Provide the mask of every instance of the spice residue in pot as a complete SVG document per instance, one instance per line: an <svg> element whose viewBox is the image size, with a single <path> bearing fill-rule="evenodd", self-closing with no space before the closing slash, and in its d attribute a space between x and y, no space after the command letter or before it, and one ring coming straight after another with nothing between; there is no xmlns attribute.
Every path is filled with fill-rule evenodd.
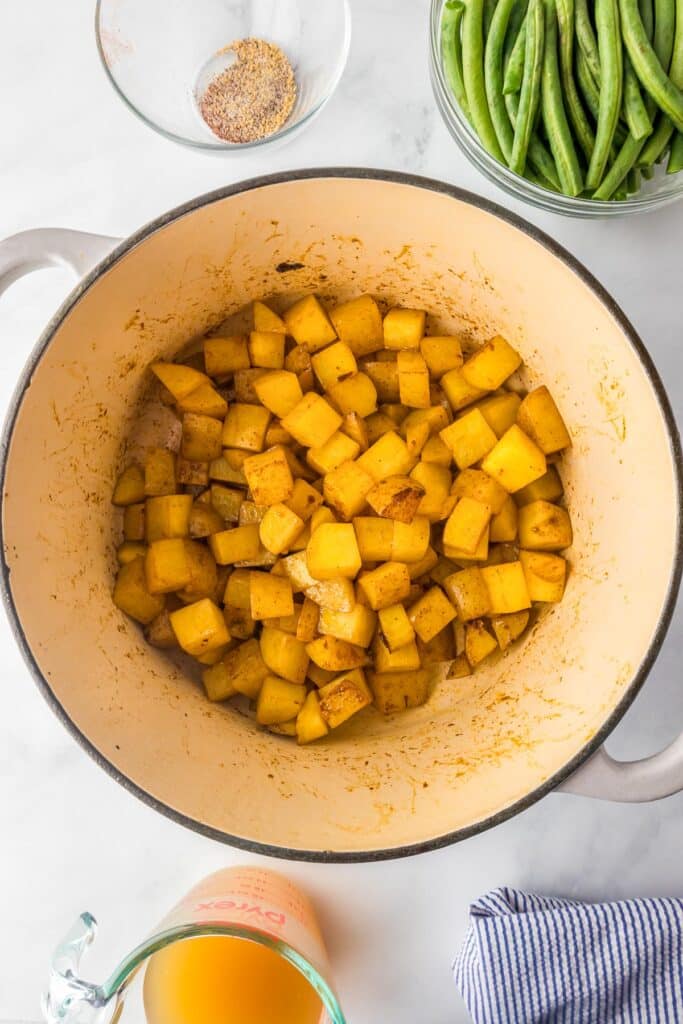
<svg viewBox="0 0 683 1024"><path fill-rule="evenodd" d="M249 143L266 137L281 129L291 112L296 98L296 83L292 67L287 57L279 47L260 39L250 38L233 42L224 52L233 52L236 58L235 62L214 77L198 100L199 111L206 124L214 134L225 141L233 143Z"/></svg>

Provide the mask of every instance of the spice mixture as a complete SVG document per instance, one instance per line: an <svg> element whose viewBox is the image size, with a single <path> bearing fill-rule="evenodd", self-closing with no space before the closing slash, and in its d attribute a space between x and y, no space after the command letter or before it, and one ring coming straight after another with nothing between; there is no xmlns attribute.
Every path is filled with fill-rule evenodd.
<svg viewBox="0 0 683 1024"><path fill-rule="evenodd" d="M296 83L290 62L279 47L260 39L251 38L233 42L225 50L234 52L237 59L231 66L214 77L198 101L200 113L207 125L216 136L231 143L246 143L264 138L280 129L290 115L296 96Z"/></svg>

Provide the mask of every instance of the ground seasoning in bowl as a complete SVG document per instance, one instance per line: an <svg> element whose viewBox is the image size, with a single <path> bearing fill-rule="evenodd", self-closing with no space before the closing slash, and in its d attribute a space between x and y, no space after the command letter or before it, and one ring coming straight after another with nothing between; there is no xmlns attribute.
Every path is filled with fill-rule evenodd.
<svg viewBox="0 0 683 1024"><path fill-rule="evenodd" d="M232 64L213 78L198 99L198 108L203 119L211 131L222 140L232 143L249 143L266 137L276 132L284 125L292 111L296 97L296 83L292 67L287 57L279 47L260 39L249 38L233 42L223 52L233 53L236 58Z"/></svg>

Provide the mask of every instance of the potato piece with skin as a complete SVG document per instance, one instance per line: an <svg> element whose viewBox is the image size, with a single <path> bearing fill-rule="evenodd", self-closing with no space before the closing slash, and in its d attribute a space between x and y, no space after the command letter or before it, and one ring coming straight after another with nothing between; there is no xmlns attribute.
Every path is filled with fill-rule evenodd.
<svg viewBox="0 0 683 1024"><path fill-rule="evenodd" d="M531 601L538 601L552 603L561 601L564 595L567 565L566 560L561 556L544 552L520 550L519 558L523 568Z"/></svg>
<svg viewBox="0 0 683 1024"><path fill-rule="evenodd" d="M365 507L367 495L374 485L374 479L360 464L359 460L346 462L325 475L323 483L323 492L326 502L336 510L342 518L348 520L354 517Z"/></svg>
<svg viewBox="0 0 683 1024"><path fill-rule="evenodd" d="M495 615L506 614L528 609L531 604L523 568L520 561L482 567L480 571L489 594L491 613Z"/></svg>
<svg viewBox="0 0 683 1024"><path fill-rule="evenodd" d="M367 665L368 658L366 651L362 648L327 634L316 639L306 645L306 653L318 668L330 671L343 671Z"/></svg>
<svg viewBox="0 0 683 1024"><path fill-rule="evenodd" d="M288 507L300 517L304 522L308 522L311 518L316 510L322 505L323 499L322 494L307 482L302 479L296 479L294 483L291 497L285 503Z"/></svg>
<svg viewBox="0 0 683 1024"><path fill-rule="evenodd" d="M474 668L497 649L498 645L496 640L488 630L481 619L465 624L465 655L470 666Z"/></svg>
<svg viewBox="0 0 683 1024"><path fill-rule="evenodd" d="M144 635L147 643L160 649L172 649L178 646L176 638L170 623L169 612L165 607L153 620L144 627Z"/></svg>
<svg viewBox="0 0 683 1024"><path fill-rule="evenodd" d="M366 427L369 445L372 445L384 435L391 432L395 432L395 424L393 420L383 412L376 412L367 418L366 423Z"/></svg>
<svg viewBox="0 0 683 1024"><path fill-rule="evenodd" d="M319 608L317 604L307 596L304 601L298 620L295 633L296 639L304 643L310 642L316 637L319 617Z"/></svg>
<svg viewBox="0 0 683 1024"><path fill-rule="evenodd" d="M242 335L208 337L205 339L203 348L206 371L210 377L221 377L233 373L237 370L249 368L251 365L248 352L247 339Z"/></svg>
<svg viewBox="0 0 683 1024"><path fill-rule="evenodd" d="M516 422L518 409L521 403L520 396L513 392L508 391L492 396L477 403L475 407L480 411L495 434L499 438Z"/></svg>
<svg viewBox="0 0 683 1024"><path fill-rule="evenodd" d="M309 572L317 580L326 580L342 577L355 578L362 565L354 528L351 524L329 524L321 525L313 534L306 550L306 559Z"/></svg>
<svg viewBox="0 0 683 1024"><path fill-rule="evenodd" d="M292 588L288 579L271 575L267 573L251 572L250 577L250 613L253 620L257 621L277 617L285 618L294 615L294 606Z"/></svg>
<svg viewBox="0 0 683 1024"><path fill-rule="evenodd" d="M186 365L174 363L156 362L150 365L151 370L177 402L182 399L203 384L209 384L210 382L206 374Z"/></svg>
<svg viewBox="0 0 683 1024"><path fill-rule="evenodd" d="M342 419L338 412L332 408L328 402L315 392L308 392L286 416L282 417L282 425L295 439L298 443L308 447L322 446L340 427Z"/></svg>
<svg viewBox="0 0 683 1024"><path fill-rule="evenodd" d="M425 493L425 489L420 482L405 476L393 476L381 481L374 485L367 495L367 502L377 515L404 523L411 523L415 516L421 501Z"/></svg>
<svg viewBox="0 0 683 1024"><path fill-rule="evenodd" d="M546 455L563 450L571 445L571 439L563 419L552 396L546 386L540 386L528 394L522 401L517 414L517 423Z"/></svg>
<svg viewBox="0 0 683 1024"><path fill-rule="evenodd" d="M151 594L147 587L144 558L138 558L121 566L118 572L113 592L113 601L116 606L132 619L144 625L148 624L163 611L165 604L165 597L161 594Z"/></svg>
<svg viewBox="0 0 683 1024"><path fill-rule="evenodd" d="M450 600L456 608L460 620L467 621L477 619L488 615L491 611L491 598L480 568L472 566L449 575L443 582L443 587Z"/></svg>
<svg viewBox="0 0 683 1024"><path fill-rule="evenodd" d="M471 675L472 670L465 654L461 653L456 656L451 665L447 675L447 679L454 679L463 678Z"/></svg>
<svg viewBox="0 0 683 1024"><path fill-rule="evenodd" d="M384 520L374 517L355 517L352 522L356 535L359 551L363 562L384 561L391 560L394 531L394 522L390 520Z"/></svg>
<svg viewBox="0 0 683 1024"><path fill-rule="evenodd" d="M423 338L420 343L420 350L432 377L440 378L448 371L460 368L463 363L462 347L459 338L452 336L433 336Z"/></svg>
<svg viewBox="0 0 683 1024"><path fill-rule="evenodd" d="M285 335L279 332L257 331L252 331L249 336L248 349L251 366L271 369L283 369L284 363Z"/></svg>
<svg viewBox="0 0 683 1024"><path fill-rule="evenodd" d="M221 484L213 483L210 488L210 506L220 517L222 521L221 529L225 528L225 523L237 523L239 519L239 513L244 500L244 492L240 490L229 488Z"/></svg>
<svg viewBox="0 0 683 1024"><path fill-rule="evenodd" d="M206 598L170 613L170 620L180 647L188 653L194 656L205 654L229 643L230 635L223 614L211 599Z"/></svg>
<svg viewBox="0 0 683 1024"><path fill-rule="evenodd" d="M452 460L452 454L450 450L444 443L438 435L429 438L425 444L421 452L421 458L422 462L432 465L436 465L447 468L450 467Z"/></svg>
<svg viewBox="0 0 683 1024"><path fill-rule="evenodd" d="M145 494L149 497L170 495L175 493L176 489L175 466L175 455L166 449L157 447L150 450L146 456L144 468L145 480Z"/></svg>
<svg viewBox="0 0 683 1024"><path fill-rule="evenodd" d="M119 565L125 565L137 558L146 556L147 547L144 543L140 542L126 540L117 547L117 561Z"/></svg>
<svg viewBox="0 0 683 1024"><path fill-rule="evenodd" d="M518 506L526 505L538 500L543 500L551 502L555 502L563 496L563 486L556 467L553 465L549 465L545 474L515 493L514 500Z"/></svg>
<svg viewBox="0 0 683 1024"><path fill-rule="evenodd" d="M271 372L264 373L254 382L254 390L260 402L273 414L281 419L289 414L303 398L303 393L298 378L295 373L284 370L275 370Z"/></svg>
<svg viewBox="0 0 683 1024"><path fill-rule="evenodd" d="M357 464L369 474L376 483L391 476L406 476L414 466L414 460L409 451L405 442L394 430L386 433L370 446L357 460Z"/></svg>
<svg viewBox="0 0 683 1024"><path fill-rule="evenodd" d="M424 334L426 315L424 311L408 308L395 307L386 314L383 321L383 332L384 348L391 350L418 349Z"/></svg>
<svg viewBox="0 0 683 1024"><path fill-rule="evenodd" d="M261 656L272 673L299 684L303 684L308 666L309 656L305 645L299 641L292 635L275 628L263 626L260 638Z"/></svg>
<svg viewBox="0 0 683 1024"><path fill-rule="evenodd" d="M364 419L354 412L352 412L344 415L340 431L358 444L360 452L367 450L368 444L368 434Z"/></svg>
<svg viewBox="0 0 683 1024"><path fill-rule="evenodd" d="M222 659L214 665L204 669L202 673L202 680L208 699L214 702L219 702L224 701L236 695L237 691Z"/></svg>
<svg viewBox="0 0 683 1024"><path fill-rule="evenodd" d="M351 376L357 372L357 365L355 356L347 344L342 341L337 341L311 357L311 366L322 389L327 391L342 379Z"/></svg>
<svg viewBox="0 0 683 1024"><path fill-rule="evenodd" d="M373 657L375 672L406 671L421 669L421 664L418 649L415 640L410 641L405 645L392 651L387 647L379 635L375 640L373 647Z"/></svg>
<svg viewBox="0 0 683 1024"><path fill-rule="evenodd" d="M358 372L340 380L328 387L327 392L331 401L343 415L354 412L365 419L377 409L377 392L374 384L368 375L362 372Z"/></svg>
<svg viewBox="0 0 683 1024"><path fill-rule="evenodd" d="M309 295L296 302L282 315L288 332L298 344L305 344L309 352L315 352L336 340L337 335L326 311L315 295Z"/></svg>
<svg viewBox="0 0 683 1024"><path fill-rule="evenodd" d="M364 371L375 385L378 400L382 402L399 402L399 389L398 366L396 362L378 361L368 361L363 364Z"/></svg>
<svg viewBox="0 0 683 1024"><path fill-rule="evenodd" d="M443 466L420 461L411 472L411 478L422 486L424 493L417 507L417 514L424 516L432 522L438 522L442 517L444 504L449 494L452 480L450 471Z"/></svg>
<svg viewBox="0 0 683 1024"><path fill-rule="evenodd" d="M410 563L419 562L426 556L431 536L431 524L426 517L416 515L411 524L404 524L394 520L394 526L391 549L391 561L408 563L410 568Z"/></svg>
<svg viewBox="0 0 683 1024"><path fill-rule="evenodd" d="M491 623L495 636L499 646L502 651L506 650L515 640L519 638L526 628L529 621L530 615L527 610L522 610L514 613L492 616Z"/></svg>
<svg viewBox="0 0 683 1024"><path fill-rule="evenodd" d="M472 386L463 376L461 369L453 369L444 374L440 381L441 386L453 411L458 412L485 395L487 391Z"/></svg>
<svg viewBox="0 0 683 1024"><path fill-rule="evenodd" d="M320 713L330 728L336 728L346 721L354 714L372 702L372 695L367 686L363 672L358 668L342 675L321 687L317 694L319 702Z"/></svg>
<svg viewBox="0 0 683 1024"><path fill-rule="evenodd" d="M187 537L189 533L190 516L193 502L191 495L174 495L161 496L148 499L145 506L144 515L145 537L148 543L162 539L176 537Z"/></svg>
<svg viewBox="0 0 683 1024"><path fill-rule="evenodd" d="M418 637L425 643L429 641L456 617L456 611L442 590L438 586L434 586L408 609L408 616Z"/></svg>
<svg viewBox="0 0 683 1024"><path fill-rule="evenodd" d="M356 603L355 588L350 578L340 577L318 582L305 589L306 596L320 608L325 608L335 611L350 612Z"/></svg>
<svg viewBox="0 0 683 1024"><path fill-rule="evenodd" d="M254 636L256 625L248 610L230 607L226 606L224 610L224 617L230 636L238 640L248 640Z"/></svg>
<svg viewBox="0 0 683 1024"><path fill-rule="evenodd" d="M234 399L237 403L259 405L259 399L256 389L256 384L261 377L269 372L263 368L258 367L238 370L233 375Z"/></svg>
<svg viewBox="0 0 683 1024"><path fill-rule="evenodd" d="M338 672L321 668L312 661L310 661L307 675L307 679L317 687L319 688L334 679Z"/></svg>
<svg viewBox="0 0 683 1024"><path fill-rule="evenodd" d="M460 470L464 470L480 460L490 452L496 445L497 440L496 436L486 422L480 411L476 409L463 415L446 428L440 431L439 435L444 443L452 450L454 460Z"/></svg>
<svg viewBox="0 0 683 1024"><path fill-rule="evenodd" d="M467 496L487 506L492 515L497 515L503 508L508 498L508 493L498 482L479 469L467 468L458 474L451 489L451 493L459 498Z"/></svg>
<svg viewBox="0 0 683 1024"><path fill-rule="evenodd" d="M179 484L193 486L206 486L209 481L209 463L206 461L190 461L179 455L176 460L176 479Z"/></svg>
<svg viewBox="0 0 683 1024"><path fill-rule="evenodd" d="M381 349L383 345L383 335L382 318L378 305L370 295L363 295L338 305L330 311L329 316L339 338L348 345L357 358Z"/></svg>
<svg viewBox="0 0 683 1024"><path fill-rule="evenodd" d="M388 561L359 577L358 585L365 597L370 608L375 611L390 606L406 599L410 592L410 579L407 566L403 563Z"/></svg>
<svg viewBox="0 0 683 1024"><path fill-rule="evenodd" d="M259 527L256 523L212 534L209 538L209 546L217 564L224 565L258 558L260 548Z"/></svg>
<svg viewBox="0 0 683 1024"><path fill-rule="evenodd" d="M280 723L267 726L268 729L272 734L285 736L294 738L296 735L296 719L292 719L287 722Z"/></svg>
<svg viewBox="0 0 683 1024"><path fill-rule="evenodd" d="M181 600L191 603L205 597L209 597L213 599L216 595L217 583L217 567L212 555L206 546L195 541L185 540L184 544L189 568L189 580L182 589L178 590L178 595Z"/></svg>
<svg viewBox="0 0 683 1024"><path fill-rule="evenodd" d="M375 612L357 602L349 612L342 612L334 611L328 608L321 608L318 625L318 630L321 635L328 635L362 648L368 648L375 631L377 618Z"/></svg>
<svg viewBox="0 0 683 1024"><path fill-rule="evenodd" d="M295 344L293 348L285 354L285 369L290 372L298 375L299 373L312 368L311 356L306 346Z"/></svg>
<svg viewBox="0 0 683 1024"><path fill-rule="evenodd" d="M481 467L487 474L495 479L510 493L518 491L546 473L546 462L544 454L526 434L515 424L500 438L495 446L485 457Z"/></svg>
<svg viewBox="0 0 683 1024"><path fill-rule="evenodd" d="M487 342L465 361L462 368L463 377L471 386L484 390L492 391L500 387L507 378L518 369L522 362L520 354L501 336L497 335Z"/></svg>
<svg viewBox="0 0 683 1024"><path fill-rule="evenodd" d="M228 407L227 400L208 382L201 385L183 398L178 400L177 405L179 411L183 413L191 413L223 419L227 413Z"/></svg>
<svg viewBox="0 0 683 1024"><path fill-rule="evenodd" d="M418 636L417 643L417 649L421 664L425 668L429 665L446 663L451 661L454 657L454 640L452 624L439 631L430 641L425 643Z"/></svg>
<svg viewBox="0 0 683 1024"><path fill-rule="evenodd" d="M146 506L144 502L125 507L123 517L123 536L126 541L141 541L145 539L145 532Z"/></svg>
<svg viewBox="0 0 683 1024"><path fill-rule="evenodd" d="M463 496L458 502L445 524L443 534L443 544L451 547L455 547L467 553L471 557L476 550L482 536L489 524L491 516L489 507L467 496Z"/></svg>
<svg viewBox="0 0 683 1024"><path fill-rule="evenodd" d="M273 554L280 554L290 548L293 543L306 527L303 520L283 503L278 503L269 507L259 525L259 537L264 547Z"/></svg>
<svg viewBox="0 0 683 1024"><path fill-rule="evenodd" d="M230 407L223 425L222 436L222 442L225 447L242 449L248 452L262 452L264 445L266 432L270 418L270 412L265 408L254 405L234 403Z"/></svg>
<svg viewBox="0 0 683 1024"><path fill-rule="evenodd" d="M142 502L145 497L145 477L142 469L138 464L134 463L125 468L119 476L116 483L112 497L112 504L122 507Z"/></svg>
<svg viewBox="0 0 683 1024"><path fill-rule="evenodd" d="M400 402L408 407L418 409L430 409L430 386L429 373L426 362L419 351L409 350L404 350L398 352L397 361Z"/></svg>
<svg viewBox="0 0 683 1024"><path fill-rule="evenodd" d="M243 464L243 471L255 503L259 505L271 506L275 504L287 502L292 497L294 490L294 481L285 450L282 446L276 446L261 454L248 457Z"/></svg>
<svg viewBox="0 0 683 1024"><path fill-rule="evenodd" d="M573 539L571 522L566 509L546 501L539 500L520 508L518 526L520 547L537 551L557 551L571 546Z"/></svg>
<svg viewBox="0 0 683 1024"><path fill-rule="evenodd" d="M385 643L389 650L393 651L410 643L415 638L415 633L403 604L398 603L393 605L379 609L378 614L379 628Z"/></svg>
<svg viewBox="0 0 683 1024"><path fill-rule="evenodd" d="M256 331L278 332L283 334L287 334L287 327L283 319L276 313L265 303L261 301L254 301L252 305L253 325Z"/></svg>
<svg viewBox="0 0 683 1024"><path fill-rule="evenodd" d="M426 670L414 670L407 672L371 672L368 677L370 688L374 696L374 703L381 713L387 715L403 711L409 708L415 708L425 703L429 694L429 676Z"/></svg>
<svg viewBox="0 0 683 1024"><path fill-rule="evenodd" d="M335 431L324 445L309 448L305 458L311 467L322 475L332 472L344 463L354 460L361 450L359 444L340 431Z"/></svg>
<svg viewBox="0 0 683 1024"><path fill-rule="evenodd" d="M296 717L304 704L306 696L306 689L304 685L297 684L274 675L268 675L263 681L257 700L256 719L261 725L272 725L287 722Z"/></svg>
<svg viewBox="0 0 683 1024"><path fill-rule="evenodd" d="M210 462L209 467L209 478L212 480L219 480L225 483L233 484L240 487L247 487L247 481L241 467L236 468L230 463L226 457L227 448L221 457Z"/></svg>
<svg viewBox="0 0 683 1024"><path fill-rule="evenodd" d="M307 695L303 706L296 718L296 734L298 744L305 744L324 737L328 732L328 727L321 713L318 695L315 691L311 691Z"/></svg>
<svg viewBox="0 0 683 1024"><path fill-rule="evenodd" d="M500 512L492 517L490 525L490 533L489 538L491 542L501 543L502 542L511 542L516 539L518 531L518 511L513 497L509 495Z"/></svg>

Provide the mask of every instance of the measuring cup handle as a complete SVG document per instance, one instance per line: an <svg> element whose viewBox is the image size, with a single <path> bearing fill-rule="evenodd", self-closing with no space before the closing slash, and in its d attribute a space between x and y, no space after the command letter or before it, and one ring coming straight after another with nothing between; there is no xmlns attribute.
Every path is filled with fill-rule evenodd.
<svg viewBox="0 0 683 1024"><path fill-rule="evenodd" d="M557 791L618 802L644 802L660 799L683 790L683 733L663 750L649 757L633 761L619 761L611 757L603 746L566 781L558 787Z"/></svg>
<svg viewBox="0 0 683 1024"><path fill-rule="evenodd" d="M83 276L115 248L121 239L113 237L59 228L25 230L0 241L0 295L15 281L34 270L54 266L67 266L79 278Z"/></svg>

